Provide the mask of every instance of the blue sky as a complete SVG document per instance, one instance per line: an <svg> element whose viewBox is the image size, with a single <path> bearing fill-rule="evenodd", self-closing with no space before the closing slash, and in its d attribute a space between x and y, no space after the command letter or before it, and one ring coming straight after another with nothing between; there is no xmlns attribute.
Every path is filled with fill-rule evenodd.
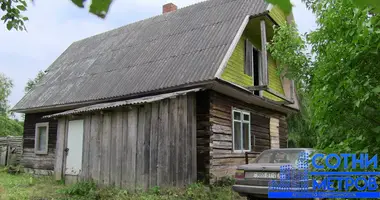
<svg viewBox="0 0 380 200"><path fill-rule="evenodd" d="M180 8L189 5L200 2L199 0L114 0L106 19L101 19L89 13L84 9L78 8L68 0L36 0L34 4L30 3L28 11L24 14L30 18L26 25L29 32L6 31L5 25L0 33L0 71L13 80L14 86L9 101L12 106L16 104L24 95L24 87L28 79L33 79L40 70L45 70L69 45L75 41L150 17L161 14L163 4L172 2ZM314 15L304 7L300 0L292 0L294 5L293 12L301 34L316 28L315 19Z"/></svg>

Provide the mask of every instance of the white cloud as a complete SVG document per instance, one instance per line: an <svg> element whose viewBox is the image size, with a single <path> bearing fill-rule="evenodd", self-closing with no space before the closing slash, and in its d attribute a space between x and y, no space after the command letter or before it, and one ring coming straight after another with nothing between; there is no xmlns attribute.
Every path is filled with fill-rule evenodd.
<svg viewBox="0 0 380 200"><path fill-rule="evenodd" d="M14 86L13 91L9 99L11 104L14 105L22 98L24 94L23 90L27 80L35 77L39 70L45 70L72 42L124 25L153 16L161 14L162 10L162 5L171 2L175 3L179 8L202 1L200 0L115 0L111 7L108 15L105 20L99 18L89 13L84 9L78 8L68 0L37 0L34 5L29 5L28 10L25 14L29 17L30 21L26 23L28 32L5 31L5 26L0 33L0 72L4 73L14 81ZM299 7L300 0L296 0L296 6L294 10L296 21L299 25L300 30L306 30L312 27L313 15L302 6Z"/></svg>

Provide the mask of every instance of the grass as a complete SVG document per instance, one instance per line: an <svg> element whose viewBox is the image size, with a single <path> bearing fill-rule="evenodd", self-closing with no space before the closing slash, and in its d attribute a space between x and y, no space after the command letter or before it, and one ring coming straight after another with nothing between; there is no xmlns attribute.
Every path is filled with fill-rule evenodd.
<svg viewBox="0 0 380 200"><path fill-rule="evenodd" d="M239 200L243 199L231 190L231 186L227 184L222 184L211 186L207 186L200 183L193 184L184 189L175 188L165 189L157 187L152 188L148 191L129 192L126 190L118 189L113 187L103 188L97 188L95 184L90 182L84 182L71 185L65 185L56 181L51 177L37 177L27 174L22 174L12 175L7 173L5 169L0 169L0 200L54 200L52 199L62 200L131 200L190 200L213 199L228 200L234 199Z"/></svg>

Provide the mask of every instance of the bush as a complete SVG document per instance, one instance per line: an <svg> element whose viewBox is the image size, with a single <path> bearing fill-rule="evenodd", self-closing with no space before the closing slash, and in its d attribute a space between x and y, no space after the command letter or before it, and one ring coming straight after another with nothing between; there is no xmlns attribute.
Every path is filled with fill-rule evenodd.
<svg viewBox="0 0 380 200"><path fill-rule="evenodd" d="M95 183L93 182L78 182L78 183L71 185L66 188L60 190L57 192L64 194L72 196L79 196L88 197L96 195L97 187ZM90 199L89 197L88 199Z"/></svg>

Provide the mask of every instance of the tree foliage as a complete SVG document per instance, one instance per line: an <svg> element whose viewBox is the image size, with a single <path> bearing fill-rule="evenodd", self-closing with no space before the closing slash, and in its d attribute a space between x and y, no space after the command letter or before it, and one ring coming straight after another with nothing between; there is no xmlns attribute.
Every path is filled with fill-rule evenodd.
<svg viewBox="0 0 380 200"><path fill-rule="evenodd" d="M11 88L13 87L13 84L11 80L7 77L1 73L0 74L0 115L5 115L9 114L7 113L9 108L8 101L7 99L11 92Z"/></svg>
<svg viewBox="0 0 380 200"><path fill-rule="evenodd" d="M45 76L45 72L41 71L39 71L37 75L33 80L31 79L29 79L24 89L25 93L27 93L33 89L43 78Z"/></svg>
<svg viewBox="0 0 380 200"><path fill-rule="evenodd" d="M23 127L22 123L17 120L11 118L11 114L9 111L8 96L10 95L12 87L13 87L12 81L4 75L0 73L0 136L13 135L21 135L23 131Z"/></svg>
<svg viewBox="0 0 380 200"><path fill-rule="evenodd" d="M380 1L376 0L352 0L352 1L352 2L356 7L361 8L373 8L375 12L380 13ZM277 6L284 11L285 14L288 14L292 12L292 5L290 0L266 0L267 2ZM351 1L351 0L342 0L343 1ZM302 0L307 2L309 0Z"/></svg>
<svg viewBox="0 0 380 200"><path fill-rule="evenodd" d="M358 8L353 0L315 0L307 2L308 7L314 12L317 18L318 29L306 35L306 41L297 34L294 24L278 28L269 49L273 55L282 65L281 69L286 69L289 76L296 79L297 85L301 86L309 111L306 119L310 119L309 126L317 131L317 147L328 152L367 152L375 154L380 152L380 79L379 60L380 38L380 17L374 11L372 7ZM307 54L306 42L310 45L312 54Z"/></svg>
<svg viewBox="0 0 380 200"><path fill-rule="evenodd" d="M8 30L9 30L13 29L22 31L27 29L26 28L25 23L28 19L29 18L24 16L23 17L22 12L26 11L27 5L26 1L24 0L0 0L0 7L4 15L1 16L1 20L5 23Z"/></svg>
<svg viewBox="0 0 380 200"><path fill-rule="evenodd" d="M27 4L26 0L0 0L0 7L2 11L3 15L1 16L1 20L6 24L6 28L9 30L15 29L13 30L21 31L26 30L25 22L29 20L26 16L22 15L23 12L27 10ZM112 3L112 0L92 0L89 8L89 12L101 18L105 18L105 17L108 12L109 8ZM74 4L81 8L84 8L86 0L71 0ZM32 2L35 0L31 0Z"/></svg>

